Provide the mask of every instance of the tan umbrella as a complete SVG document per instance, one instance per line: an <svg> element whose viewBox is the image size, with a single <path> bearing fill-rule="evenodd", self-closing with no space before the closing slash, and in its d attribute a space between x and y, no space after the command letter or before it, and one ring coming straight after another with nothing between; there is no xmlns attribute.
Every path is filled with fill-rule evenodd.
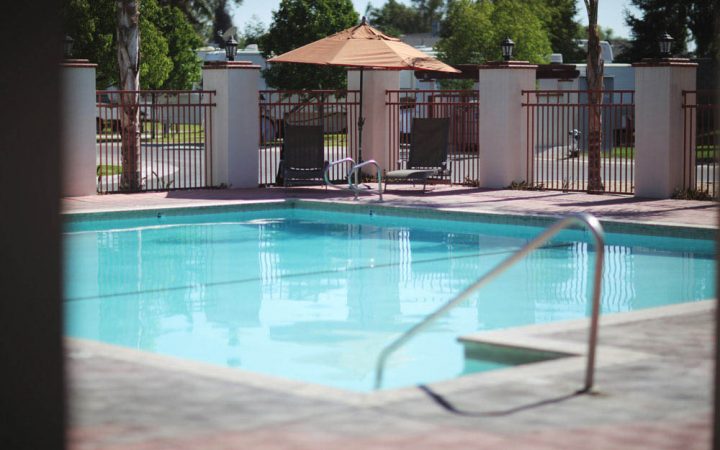
<svg viewBox="0 0 720 450"><path fill-rule="evenodd" d="M360 112L358 121L359 135L359 160L362 161L362 131L364 120L362 109L363 95L363 69L368 68L374 69L401 70L419 70L460 73L460 71L402 42L398 39L386 35L367 24L364 16L360 24L270 59L267 61L273 63L296 63L356 67L360 69Z"/></svg>

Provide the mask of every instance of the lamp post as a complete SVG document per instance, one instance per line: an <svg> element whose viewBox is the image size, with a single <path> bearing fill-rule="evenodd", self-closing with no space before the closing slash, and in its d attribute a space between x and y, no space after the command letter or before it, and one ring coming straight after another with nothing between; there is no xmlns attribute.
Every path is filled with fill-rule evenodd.
<svg viewBox="0 0 720 450"><path fill-rule="evenodd" d="M515 45L515 43L508 37L507 37L502 41L501 45L503 58L505 61L509 61L512 59L513 49Z"/></svg>
<svg viewBox="0 0 720 450"><path fill-rule="evenodd" d="M675 40L666 32L660 37L659 42L660 52L661 56L666 58L671 56L671 52L672 44Z"/></svg>
<svg viewBox="0 0 720 450"><path fill-rule="evenodd" d="M74 39L68 35L66 35L63 42L63 51L64 57L65 59L69 59L72 55L72 48L74 43Z"/></svg>
<svg viewBox="0 0 720 450"><path fill-rule="evenodd" d="M229 61L234 61L236 55L238 43L231 34L225 43L225 47L226 59Z"/></svg>

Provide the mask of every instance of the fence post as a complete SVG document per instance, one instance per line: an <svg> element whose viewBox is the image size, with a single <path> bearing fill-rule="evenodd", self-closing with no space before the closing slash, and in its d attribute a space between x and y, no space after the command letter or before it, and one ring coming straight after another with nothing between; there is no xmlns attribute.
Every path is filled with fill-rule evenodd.
<svg viewBox="0 0 720 450"><path fill-rule="evenodd" d="M697 64L683 58L667 58L656 60L649 60L633 64L635 74L635 196L653 198L670 198L674 190L683 188L683 125L682 90L695 90ZM690 179L694 180L694 165Z"/></svg>
<svg viewBox="0 0 720 450"><path fill-rule="evenodd" d="M258 186L259 156L259 121L258 104L259 98L258 83L260 66L244 61L215 61L205 63L203 70L203 90L216 91L214 97L216 105L213 117L211 134L212 140L212 179L207 183L212 186L223 186L237 188L249 188Z"/></svg>
<svg viewBox="0 0 720 450"><path fill-rule="evenodd" d="M537 66L524 61L510 61L506 62L492 62L479 67L479 173L479 187L499 189L507 187L514 181L522 181L526 179L527 157L526 153L527 125L523 115L522 100L522 90L534 90Z"/></svg>
<svg viewBox="0 0 720 450"><path fill-rule="evenodd" d="M375 159L383 170L388 170L389 158L389 108L386 108L386 90L399 90L399 71L387 70L363 70L362 103L361 107L362 115L365 119L362 143L362 159L366 161L370 159ZM348 70L348 90L360 90L360 70ZM348 134L348 143L355 142L354 138ZM355 128L349 126L349 131Z"/></svg>
<svg viewBox="0 0 720 450"><path fill-rule="evenodd" d="M69 59L61 62L61 90L62 94L60 119L62 123L62 144L63 152L61 161L62 167L62 196L83 196L96 194L97 165L96 156L96 92L95 88L96 78L96 66L83 59Z"/></svg>

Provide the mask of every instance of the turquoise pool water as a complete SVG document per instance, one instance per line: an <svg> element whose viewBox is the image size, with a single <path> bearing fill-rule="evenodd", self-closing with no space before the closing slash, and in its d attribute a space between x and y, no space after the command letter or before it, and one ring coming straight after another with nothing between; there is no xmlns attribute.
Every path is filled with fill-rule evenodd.
<svg viewBox="0 0 720 450"><path fill-rule="evenodd" d="M438 307L541 232L543 228L443 220L392 217L290 208L198 214L163 213L159 215L109 216L96 220L69 220L64 229L66 335L309 382L362 391L371 390L376 357L387 343ZM463 333L585 317L594 254L585 231L571 230L561 234L545 248L539 249L390 358L386 371L385 387L397 387L448 379L465 373L502 367L497 363L466 360L456 338ZM714 297L714 244L712 241L608 234L603 282L602 313L613 313Z"/></svg>

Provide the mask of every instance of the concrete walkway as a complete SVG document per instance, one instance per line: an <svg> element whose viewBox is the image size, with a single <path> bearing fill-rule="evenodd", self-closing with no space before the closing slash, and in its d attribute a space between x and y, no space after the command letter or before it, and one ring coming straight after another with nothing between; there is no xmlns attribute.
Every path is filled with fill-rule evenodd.
<svg viewBox="0 0 720 450"><path fill-rule="evenodd" d="M579 356L467 376L450 382L372 394L349 394L221 368L79 340L67 340L71 423L69 430L70 448L95 449L574 449L710 449L714 358L714 300L603 317L600 333L596 395L575 395L582 385L587 324L584 320L521 328L471 337L498 342L532 342L537 346L567 351ZM494 213L556 215L582 211L607 219L645 223L678 224L705 229L716 227L716 204L705 202L660 200L638 200L628 197L530 191L486 191L442 187L424 195L403 186L386 195L386 205ZM282 200L286 198L353 202L349 194L318 189L260 189L256 190L218 190L98 196L62 200L65 213ZM364 195L359 202L375 201Z"/></svg>

